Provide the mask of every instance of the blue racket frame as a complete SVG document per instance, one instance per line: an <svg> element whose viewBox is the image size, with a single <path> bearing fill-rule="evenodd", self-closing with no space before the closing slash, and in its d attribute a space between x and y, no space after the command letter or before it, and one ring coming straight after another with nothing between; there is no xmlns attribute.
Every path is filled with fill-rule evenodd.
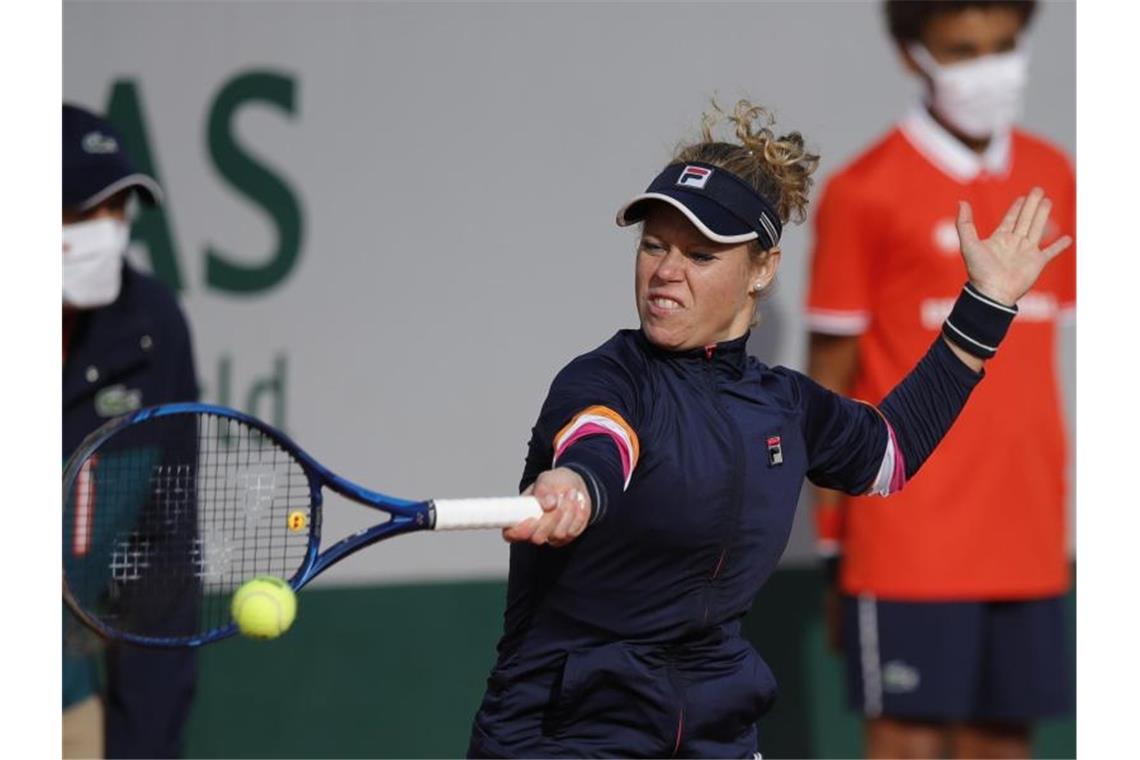
<svg viewBox="0 0 1140 760"><path fill-rule="evenodd" d="M222 406L192 402L181 402L148 407L111 420L87 436L68 460L63 477L63 496L65 504L84 461L108 439L125 427L158 417L192 414L208 414L239 421L271 439L295 458L307 475L310 491L310 538L305 560L293 576L285 580L295 590L299 590L327 568L350 554L387 538L434 527L435 509L432 500L417 501L402 499L363 487L336 474L321 464L281 431L248 414ZM325 487L349 499L388 514L389 521L361 530L320 551L323 493ZM68 607L86 625L103 637L145 646L174 648L195 647L235 635L238 631L235 623L194 636L172 638L152 637L114 630L82 608L69 589L65 571L63 581L63 596Z"/></svg>

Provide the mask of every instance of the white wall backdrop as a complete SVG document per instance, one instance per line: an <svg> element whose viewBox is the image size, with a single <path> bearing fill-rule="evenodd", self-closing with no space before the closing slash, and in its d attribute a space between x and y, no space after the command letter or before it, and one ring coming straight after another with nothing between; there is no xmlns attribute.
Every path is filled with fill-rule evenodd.
<svg viewBox="0 0 1140 760"><path fill-rule="evenodd" d="M104 111L116 84L135 95L151 158L169 196L166 218L194 336L205 399L243 408L283 425L319 460L365 485L405 497L509 494L517 483L531 425L553 375L566 361L637 321L632 302L633 232L614 227L613 212L663 167L678 139L694 136L709 95L730 103L743 94L774 109L779 127L800 130L823 156L823 178L888 127L918 95L889 45L878 2L602 3L68 2L64 4L64 98ZM330 584L503 575L507 548L495 534L407 537L348 560L325 577ZM1060 2L1042 4L1032 31L1033 59L1025 123L1071 152L1075 150L1075 8ZM805 339L802 317L808 228L787 232L781 279L751 348L767 363L803 367ZM256 267L273 261L280 242L280 217L300 221L296 261L280 283L253 292L230 293L207 276L207 249L234 264ZM226 135L296 202L297 215L267 200L265 188L234 185L241 164L222 150ZM326 509L325 535L336 538L369 522L366 511L333 498ZM806 561L811 552L809 511L803 508L785 561ZM291 95L291 106L249 81L258 71ZM1074 379L1071 329L1062 358L1068 388ZM140 244L132 255L149 267L153 253Z"/></svg>

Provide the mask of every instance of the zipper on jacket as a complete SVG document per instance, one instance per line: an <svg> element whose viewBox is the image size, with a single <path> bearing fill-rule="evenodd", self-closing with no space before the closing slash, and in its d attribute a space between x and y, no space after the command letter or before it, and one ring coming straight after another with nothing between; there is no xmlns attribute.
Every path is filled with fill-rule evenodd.
<svg viewBox="0 0 1140 760"><path fill-rule="evenodd" d="M714 367L712 362L716 347L715 344L705 347L706 364L704 369L712 397L713 404L724 421L737 438L736 453L737 460L735 472L733 493L734 509L717 562L708 580L708 586L702 621L702 625L707 625L711 611L713 595L713 587L724 565L731 540L736 533L742 511L744 471L744 438L731 415L721 402L717 385Z"/></svg>

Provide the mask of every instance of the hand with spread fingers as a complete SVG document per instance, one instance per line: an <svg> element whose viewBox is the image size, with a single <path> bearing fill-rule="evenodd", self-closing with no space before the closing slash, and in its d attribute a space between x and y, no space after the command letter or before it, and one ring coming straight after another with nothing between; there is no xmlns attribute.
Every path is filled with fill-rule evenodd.
<svg viewBox="0 0 1140 760"><path fill-rule="evenodd" d="M543 517L528 519L511 528L502 530L504 539L511 543L527 542L539 545L548 544L555 547L565 546L579 536L588 524L592 510L591 500L585 482L577 472L565 467L559 467L540 474L536 481L524 491L523 495L534 495L544 511Z"/></svg>
<svg viewBox="0 0 1140 760"><path fill-rule="evenodd" d="M1016 199L993 234L987 240L980 240L973 221L973 212L968 202L960 201L957 222L961 253L966 265L970 283L981 293L998 302L1012 306L1031 289L1046 264L1072 244L1072 238L1066 235L1058 239L1042 251L1039 247L1053 205L1041 188L1035 186L1027 196Z"/></svg>

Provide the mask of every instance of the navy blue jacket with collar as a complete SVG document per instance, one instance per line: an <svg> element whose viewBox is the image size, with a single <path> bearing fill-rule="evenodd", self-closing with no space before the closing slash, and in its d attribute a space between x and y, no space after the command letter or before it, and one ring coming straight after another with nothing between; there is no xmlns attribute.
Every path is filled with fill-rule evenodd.
<svg viewBox="0 0 1140 760"><path fill-rule="evenodd" d="M589 528L566 548L512 545L507 607L498 658L473 727L469 753L474 756L750 756L756 749L756 722L775 698L775 682L766 664L739 633L741 620L785 549L803 479L854 493L896 490L927 455L910 434L904 444L916 461L904 464L893 427L877 408L836 395L795 370L767 367L745 353L747 337L680 354L653 347L639 330L624 330L596 350L574 359L555 379L533 431L521 487L554 465L574 467L587 480L595 506ZM939 342L920 366L923 394L905 388L903 426L930 401L931 376L957 409L978 379ZM594 421L582 432L583 414Z"/></svg>
<svg viewBox="0 0 1140 760"><path fill-rule="evenodd" d="M198 399L198 383L187 324L173 295L161 282L124 265L121 293L113 304L78 314L67 346L63 370L63 422L62 451L64 460L90 432L110 418L147 405ZM196 657L193 650L162 651L111 645L106 651L106 687L103 692L106 721L106 757L178 757L182 751L182 730L188 716L196 681ZM63 702L64 708L98 691L97 665L91 651L92 640L64 610Z"/></svg>

